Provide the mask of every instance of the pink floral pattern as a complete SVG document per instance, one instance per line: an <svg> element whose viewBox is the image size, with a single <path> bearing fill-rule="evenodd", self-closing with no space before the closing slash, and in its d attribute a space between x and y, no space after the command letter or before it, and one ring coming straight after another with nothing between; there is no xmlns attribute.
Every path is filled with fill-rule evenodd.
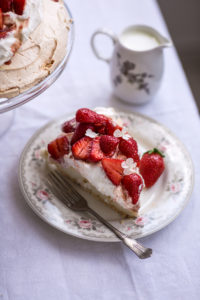
<svg viewBox="0 0 200 300"><path fill-rule="evenodd" d="M163 138L159 144L157 146L160 151L164 153L166 153L166 152L170 145L169 141L164 138Z"/></svg>
<svg viewBox="0 0 200 300"><path fill-rule="evenodd" d="M136 218L134 222L137 226L139 226L143 227L147 222L147 217L141 216L140 216Z"/></svg>
<svg viewBox="0 0 200 300"><path fill-rule="evenodd" d="M36 159L39 159L40 158L40 154L41 150L40 149L36 149L38 150L35 150L34 155Z"/></svg>
<svg viewBox="0 0 200 300"><path fill-rule="evenodd" d="M49 196L49 194L44 190L38 190L36 194L36 195L40 200L44 201L48 200Z"/></svg>
<svg viewBox="0 0 200 300"><path fill-rule="evenodd" d="M178 182L174 182L176 183L172 183L170 186L170 189L172 193L176 193L180 192L181 188L181 184Z"/></svg>
<svg viewBox="0 0 200 300"><path fill-rule="evenodd" d="M90 229L92 226L92 222L89 220L80 220L79 223L80 228L85 229Z"/></svg>

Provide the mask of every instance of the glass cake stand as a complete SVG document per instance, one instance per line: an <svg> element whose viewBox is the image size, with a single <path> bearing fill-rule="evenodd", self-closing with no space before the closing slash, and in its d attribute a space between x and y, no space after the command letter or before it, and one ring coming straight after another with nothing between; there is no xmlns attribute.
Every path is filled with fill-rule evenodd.
<svg viewBox="0 0 200 300"><path fill-rule="evenodd" d="M74 39L74 25L72 17L72 15L68 6L64 3L66 9L69 17L72 21L69 25L70 29L69 32L67 45L66 52L65 56L62 61L50 75L49 75L43 80L37 84L33 87L29 89L15 97L11 98L0 98L0 136L6 132L8 130L12 123L14 118L14 109L28 102L36 97L46 90L48 87L52 85L61 74L63 71L68 61L71 52Z"/></svg>

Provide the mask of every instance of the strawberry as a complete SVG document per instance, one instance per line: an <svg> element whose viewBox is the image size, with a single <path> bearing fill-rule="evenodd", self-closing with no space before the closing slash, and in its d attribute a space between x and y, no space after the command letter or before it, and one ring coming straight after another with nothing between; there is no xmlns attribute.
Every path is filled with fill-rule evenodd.
<svg viewBox="0 0 200 300"><path fill-rule="evenodd" d="M93 139L92 143L92 147L90 155L89 160L93 162L97 162L103 159L104 158L104 154L101 149L100 146L100 137L97 137Z"/></svg>
<svg viewBox="0 0 200 300"><path fill-rule="evenodd" d="M105 134L106 132L106 126L104 125L96 124L98 125L94 124L95 128L95 132L101 134Z"/></svg>
<svg viewBox="0 0 200 300"><path fill-rule="evenodd" d="M73 137L72 135L71 144L72 145L77 141L83 137L84 137L87 130L88 129L94 130L94 126L91 124L85 124L79 123L81 124L78 124L76 128Z"/></svg>
<svg viewBox="0 0 200 300"><path fill-rule="evenodd" d="M113 155L119 142L119 139L113 136L106 135L102 135L100 138L100 145L101 149L106 155L111 156Z"/></svg>
<svg viewBox="0 0 200 300"><path fill-rule="evenodd" d="M10 0L0 0L0 7L3 13L7 12L12 10L12 2L14 1Z"/></svg>
<svg viewBox="0 0 200 300"><path fill-rule="evenodd" d="M123 130L121 129L123 128L118 125L116 125L111 121L113 120L109 119L107 120L106 129L106 133L107 135L111 135L112 136L115 130L120 129L118 130Z"/></svg>
<svg viewBox="0 0 200 300"><path fill-rule="evenodd" d="M101 114L97 114L96 116L96 120L95 125L96 127L101 126L106 126L107 125L108 117L105 116Z"/></svg>
<svg viewBox="0 0 200 300"><path fill-rule="evenodd" d="M161 175L163 172L165 168L165 166L163 158L164 156L158 149L154 148L153 150L148 151L144 153L141 159L140 164L139 170L141 174L143 177L145 184L147 188L150 187L155 184L155 183Z"/></svg>
<svg viewBox="0 0 200 300"><path fill-rule="evenodd" d="M85 108L80 108L76 113L76 121L82 123L89 123L94 124L96 128L103 126L101 125L106 126L106 123L108 119L106 116L99 114L89 109Z"/></svg>
<svg viewBox="0 0 200 300"><path fill-rule="evenodd" d="M0 39L5 38L7 36L8 32L3 30L4 31L0 31Z"/></svg>
<svg viewBox="0 0 200 300"><path fill-rule="evenodd" d="M72 152L75 158L81 160L87 160L89 159L92 147L92 143L93 143L91 138L89 137L83 137L75 143L73 144L72 148Z"/></svg>
<svg viewBox="0 0 200 300"><path fill-rule="evenodd" d="M76 121L82 123L93 123L91 124L97 123L97 118L98 114L95 112L89 109L85 108L83 108L79 109L76 113Z"/></svg>
<svg viewBox="0 0 200 300"><path fill-rule="evenodd" d="M117 186L120 184L123 174L123 169L121 165L123 161L124 160L108 158L103 158L101 162L102 164L102 166L107 176L113 184Z"/></svg>
<svg viewBox="0 0 200 300"><path fill-rule="evenodd" d="M94 124L95 128L95 132L97 132L101 134L106 134L106 129L108 118L106 116L99 114L97 116L97 120L98 122Z"/></svg>
<svg viewBox="0 0 200 300"><path fill-rule="evenodd" d="M48 145L48 151L52 158L54 159L58 159L63 157L64 155L69 153L69 142L67 137L66 136L63 136L59 137L50 143Z"/></svg>
<svg viewBox="0 0 200 300"><path fill-rule="evenodd" d="M22 15L23 13L26 2L26 0L13 0L13 4L14 12L19 15Z"/></svg>
<svg viewBox="0 0 200 300"><path fill-rule="evenodd" d="M2 10L0 7L0 30L4 29L3 28L3 19Z"/></svg>
<svg viewBox="0 0 200 300"><path fill-rule="evenodd" d="M76 122L75 118L72 119L63 123L61 127L63 132L68 133L74 132L76 127Z"/></svg>
<svg viewBox="0 0 200 300"><path fill-rule="evenodd" d="M133 173L129 175L125 175L122 180L122 184L126 190L127 190L129 195L132 199L132 203L135 205L138 202L141 191L143 187L143 182L141 177L136 173Z"/></svg>
<svg viewBox="0 0 200 300"><path fill-rule="evenodd" d="M138 148L137 143L133 138L129 138L128 140L121 139L119 145L119 150L125 155L129 158L133 158L134 162L138 163L139 161Z"/></svg>

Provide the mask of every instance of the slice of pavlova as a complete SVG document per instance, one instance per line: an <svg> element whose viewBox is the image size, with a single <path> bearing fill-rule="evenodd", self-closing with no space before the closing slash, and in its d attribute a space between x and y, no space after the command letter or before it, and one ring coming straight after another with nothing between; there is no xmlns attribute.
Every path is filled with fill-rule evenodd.
<svg viewBox="0 0 200 300"><path fill-rule="evenodd" d="M93 110L86 108L81 108L76 113L75 118L67 121L62 125L60 135L48 144L45 156L48 164L53 164L60 170L63 175L68 177L92 193L97 195L97 197L115 209L119 212L129 216L137 216L140 205L140 195L145 185L144 179L148 169L148 164L145 159L145 164L142 169L143 177L140 173L140 158L138 152L138 146L136 141L128 132L128 130L114 111L110 108L101 108ZM163 161L161 154L152 152L149 156L154 155L159 155ZM164 162L163 169L159 176L157 175L155 182L164 170Z"/></svg>

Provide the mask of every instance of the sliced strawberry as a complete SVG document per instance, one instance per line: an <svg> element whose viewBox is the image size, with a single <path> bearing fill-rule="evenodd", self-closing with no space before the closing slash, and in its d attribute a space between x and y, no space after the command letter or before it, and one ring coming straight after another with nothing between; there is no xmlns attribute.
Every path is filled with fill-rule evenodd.
<svg viewBox="0 0 200 300"><path fill-rule="evenodd" d="M121 165L123 161L123 160L108 158L103 158L101 162L104 170L107 176L111 181L114 185L118 186L120 184L123 174L123 169Z"/></svg>
<svg viewBox="0 0 200 300"><path fill-rule="evenodd" d="M128 140L121 139L119 145L119 150L125 155L129 158L133 158L134 162L138 163L140 159L139 160L138 149L137 143L133 138L129 138Z"/></svg>
<svg viewBox="0 0 200 300"><path fill-rule="evenodd" d="M107 135L111 135L112 136L115 130L120 129L118 130L123 130L121 129L123 128L118 125L114 124L112 120L110 119L107 120L106 129L106 133Z"/></svg>
<svg viewBox="0 0 200 300"><path fill-rule="evenodd" d="M60 155L58 148L58 146L56 140L52 141L52 142L48 144L48 151L52 158L55 159L59 159Z"/></svg>
<svg viewBox="0 0 200 300"><path fill-rule="evenodd" d="M93 143L92 139L89 137L83 137L75 143L73 144L72 148L72 152L75 158L79 160L85 160L85 161L89 159L92 147L92 143Z"/></svg>
<svg viewBox="0 0 200 300"><path fill-rule="evenodd" d="M93 162L97 162L103 159L105 156L100 147L100 137L97 137L93 139L91 152L90 155L89 160Z"/></svg>
<svg viewBox="0 0 200 300"><path fill-rule="evenodd" d="M63 123L61 127L63 132L68 133L74 132L76 127L76 119L74 118L70 120Z"/></svg>
<svg viewBox="0 0 200 300"><path fill-rule="evenodd" d="M105 154L109 156L113 155L116 150L116 148L119 142L119 139L113 136L106 135L102 135L100 138L100 145L101 149Z"/></svg>
<svg viewBox="0 0 200 300"><path fill-rule="evenodd" d="M7 12L12 10L12 2L14 1L10 0L0 0L0 7L3 13Z"/></svg>
<svg viewBox="0 0 200 300"><path fill-rule="evenodd" d="M128 192L129 196L132 198L132 202L134 205L137 204L141 192L143 187L143 183L142 178L136 173L132 173L134 174L126 175L124 176L122 180L122 184Z"/></svg>
<svg viewBox="0 0 200 300"><path fill-rule="evenodd" d="M67 137L66 136L63 136L59 137L50 143L48 145L48 151L52 158L55 159L59 159L63 157L64 155L69 153L69 142Z"/></svg>
<svg viewBox="0 0 200 300"><path fill-rule="evenodd" d="M4 29L3 28L3 17L2 10L0 7L0 30Z"/></svg>
<svg viewBox="0 0 200 300"><path fill-rule="evenodd" d="M59 152L63 155L62 156L65 154L68 154L69 152L69 142L67 136L62 136L56 139L58 147Z"/></svg>
<svg viewBox="0 0 200 300"><path fill-rule="evenodd" d="M13 0L13 4L14 12L19 15L22 15L23 13L26 2L26 0Z"/></svg>
<svg viewBox="0 0 200 300"><path fill-rule="evenodd" d="M79 123L81 124L78 124L76 128L73 137L72 135L71 144L72 145L83 137L84 137L87 130L88 129L90 129L94 131L94 126L91 124L85 124Z"/></svg>
<svg viewBox="0 0 200 300"><path fill-rule="evenodd" d="M147 151L147 152L143 154L142 158L141 158L139 170L141 174L143 177L145 184L147 188L150 187L155 184L155 183L161 175L163 172L165 168L164 160L163 158L164 156L158 149L154 148L153 150Z"/></svg>

